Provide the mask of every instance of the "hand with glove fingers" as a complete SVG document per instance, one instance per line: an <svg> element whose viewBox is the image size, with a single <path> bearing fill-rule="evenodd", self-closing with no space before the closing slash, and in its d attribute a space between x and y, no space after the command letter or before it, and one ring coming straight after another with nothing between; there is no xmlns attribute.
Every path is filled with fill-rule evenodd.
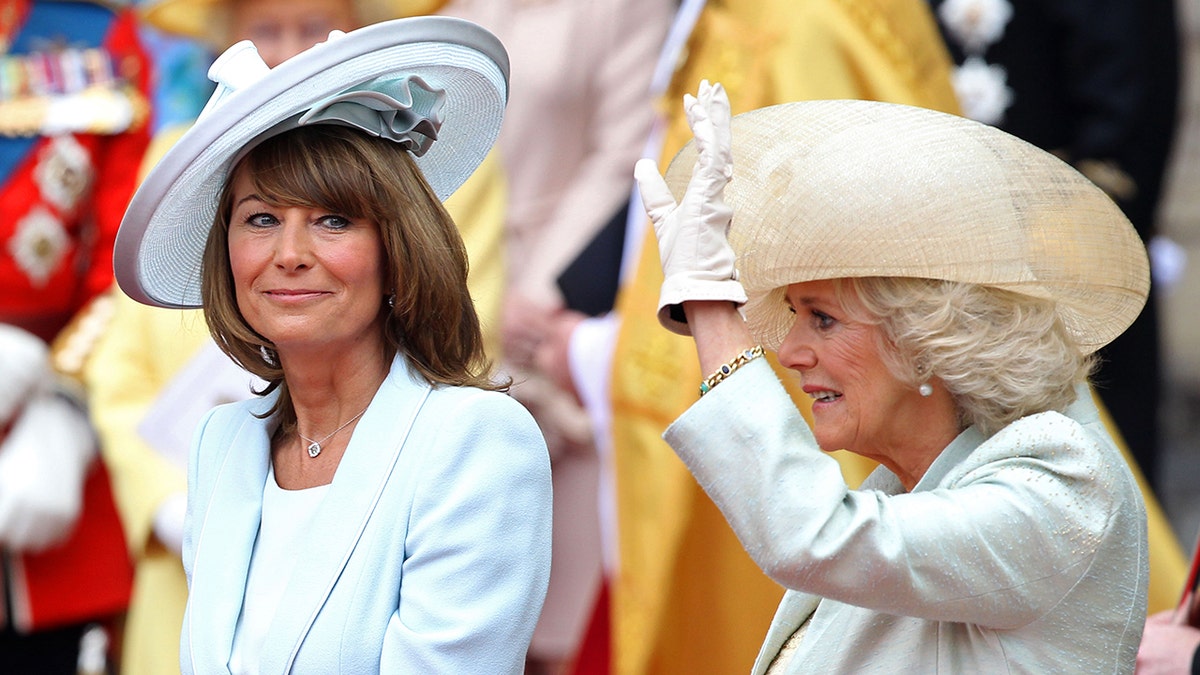
<svg viewBox="0 0 1200 675"><path fill-rule="evenodd" d="M697 158L692 175L682 200L677 203L653 160L643 159L636 164L634 173L646 211L654 225L664 274L658 309L659 321L668 329L683 335L692 335L681 311L671 309L687 301L728 301L739 305L746 302L746 293L736 277L735 256L727 240L733 212L723 199L723 191L732 176L730 104L722 85L701 81L697 96L685 95L684 104L688 121L695 138Z"/></svg>
<svg viewBox="0 0 1200 675"><path fill-rule="evenodd" d="M84 478L96 451L96 442L86 414L65 398L57 395L43 382L19 411L8 434L0 443L0 547L11 551L36 552L58 543L69 535L81 509Z"/></svg>

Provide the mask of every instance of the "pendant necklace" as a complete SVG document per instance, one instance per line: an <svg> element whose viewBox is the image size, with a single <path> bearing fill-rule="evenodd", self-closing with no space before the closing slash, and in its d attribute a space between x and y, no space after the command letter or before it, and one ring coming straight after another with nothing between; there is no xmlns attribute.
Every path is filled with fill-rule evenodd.
<svg viewBox="0 0 1200 675"><path fill-rule="evenodd" d="M297 435L304 441L308 442L307 451L310 458L315 458L321 453L323 444L335 435L364 414L367 408L364 409L352 417L329 434L318 441L309 438L300 433L297 426Z"/></svg>

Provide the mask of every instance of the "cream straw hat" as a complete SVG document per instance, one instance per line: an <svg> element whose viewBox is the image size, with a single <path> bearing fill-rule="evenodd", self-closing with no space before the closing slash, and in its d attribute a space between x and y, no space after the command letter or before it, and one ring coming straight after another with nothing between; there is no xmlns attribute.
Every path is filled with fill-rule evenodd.
<svg viewBox="0 0 1200 675"><path fill-rule="evenodd" d="M764 346L777 350L794 319L785 302L786 287L794 282L849 277L886 276L932 278L980 284L1056 301L1062 320L1087 353L1102 347L1124 331L1143 309L1150 283L1147 253L1135 230L1111 199L1074 169L1048 153L998 129L960 117L913 107L868 101L842 100L789 103L744 113L732 119L733 177L724 194L734 213L729 239L737 257L738 276L749 297L743 311L751 331ZM695 162L695 144L689 144L674 158L665 177L677 199L681 198Z"/></svg>
<svg viewBox="0 0 1200 675"><path fill-rule="evenodd" d="M219 85L197 121L150 171L130 202L116 239L114 257L115 276L123 291L138 302L165 307L192 308L201 306L201 259L223 186L238 157L261 140L303 124L342 124L406 144L433 191L444 200L472 174L498 137L507 98L508 58L498 38L472 22L448 17L413 17L373 25L345 34L338 34L269 70L248 41L233 46L214 62L209 75Z"/></svg>

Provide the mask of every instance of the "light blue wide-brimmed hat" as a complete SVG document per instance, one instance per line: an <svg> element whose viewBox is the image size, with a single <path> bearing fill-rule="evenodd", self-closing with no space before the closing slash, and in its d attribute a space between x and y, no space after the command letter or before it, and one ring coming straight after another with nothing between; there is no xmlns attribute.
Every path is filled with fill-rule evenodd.
<svg viewBox="0 0 1200 675"><path fill-rule="evenodd" d="M262 140L304 124L336 124L352 126L406 145L433 191L444 200L465 182L487 155L499 133L507 100L509 64L506 51L496 37L475 23L450 17L433 16L406 18L375 24L347 33L332 33L329 39L269 70L248 40L231 46L211 67L208 75L218 86L198 120L149 172L127 209L116 240L114 266L119 287L132 298L145 304L173 308L201 307L201 260L222 189L238 158Z"/></svg>

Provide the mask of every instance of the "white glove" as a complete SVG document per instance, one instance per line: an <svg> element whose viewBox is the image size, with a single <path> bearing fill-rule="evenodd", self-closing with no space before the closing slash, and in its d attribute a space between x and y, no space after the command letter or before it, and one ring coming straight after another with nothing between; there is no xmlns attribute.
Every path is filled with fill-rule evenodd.
<svg viewBox="0 0 1200 675"><path fill-rule="evenodd" d="M703 80L696 97L685 95L684 106L698 153L692 176L682 200L678 205L652 159L642 159L636 164L634 174L648 215L654 224L664 275L657 316L664 327L683 336L692 334L680 310L671 308L686 301L702 300L746 303L745 290L736 279L735 256L726 239L733 212L723 200L723 191L732 176L730 104L722 86Z"/></svg>
<svg viewBox="0 0 1200 675"><path fill-rule="evenodd" d="M153 524L153 531L156 538L169 550L174 552L176 556L181 556L186 508L186 493L180 492L168 496L159 506L155 513Z"/></svg>
<svg viewBox="0 0 1200 675"><path fill-rule="evenodd" d="M24 330L8 324L0 323L0 426L9 421L17 410L30 396L34 388L39 382L51 377L48 360L48 347L41 339Z"/></svg>
<svg viewBox="0 0 1200 675"><path fill-rule="evenodd" d="M28 401L8 434L0 444L0 546L9 550L37 552L58 543L69 535L81 509L83 480L96 451L96 442L85 414L65 399L39 387L38 393Z"/></svg>

